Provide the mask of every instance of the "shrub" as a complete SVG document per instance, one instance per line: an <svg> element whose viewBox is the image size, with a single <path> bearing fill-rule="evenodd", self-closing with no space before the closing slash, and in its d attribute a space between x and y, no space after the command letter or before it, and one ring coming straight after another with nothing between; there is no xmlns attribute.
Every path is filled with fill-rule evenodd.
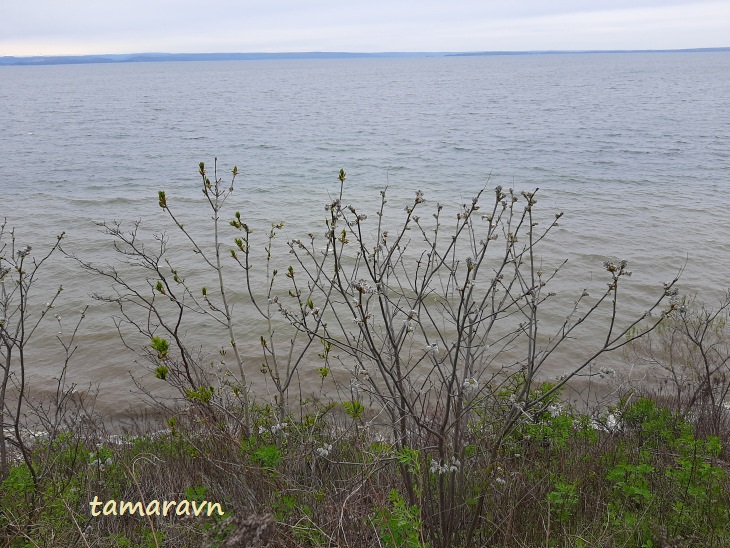
<svg viewBox="0 0 730 548"><path fill-rule="evenodd" d="M216 161L212 175L199 163L200 186L213 223L208 233L195 233L177 213L174 197L160 190L156 202L204 273L189 274L167 234L156 234L148 246L140 224L101 223L122 260L120 266L98 266L80 257L78 263L112 283L113 293L96 297L118 307L120 333L141 335L139 349L157 380L173 386L188 407L186 428L179 408L167 404L151 388L141 388L169 414L174 435L215 474L237 470L230 482L245 500L270 500L270 481L293 481L296 485L276 503L279 521L288 522L294 538L342 540L348 533L365 540L367 535L344 526L346 512L371 521L380 536L397 545L464 546L505 535L495 516L507 511L510 520L524 509L497 505L518 491L528 493L518 474L550 478L534 496L538 508L549 503L563 535L571 525L570 513L581 504L580 482L568 476L566 463L582 461L571 451L592 451L603 440L588 418L557 410L562 387L602 355L634 343L685 311L675 288L676 279L657 287L657 296L645 312L627 321L619 313L630 274L626 261L605 261L606 285L592 296L586 289L577 289L564 310L552 289L564 263L542 266L540 250L562 217L562 212L542 213L537 207L538 191L482 190L454 212L417 192L401 213L390 209L385 188L374 214L347 202L347 175L340 170L337 189L325 207L324 233L288 240L286 257L278 254L283 222L275 220L263 231L254 230L243 213L226 209L239 171L234 166L229 183L220 178ZM592 476L610 484L611 526L627 526L636 507L653 503L652 481L658 469L653 462L619 461L618 448L608 469ZM643 407L626 407L620 415L627 432L652 445L683 433L680 423L668 430L672 418L642 402ZM589 319L604 323L604 335L554 384L544 382L547 363L578 338ZM337 525L313 526L313 493L330 485L337 502ZM305 363L321 382L335 387L339 403L301 392L297 380ZM186 330L204 321L218 326L221 345L201 350L185 337ZM514 462L523 447L532 457L560 455L562 470L520 469ZM347 503L359 492L373 496L387 486L390 500L351 509ZM250 381L260 371L273 397L261 403L254 401ZM257 327L241 329L241 310L261 320ZM326 471L333 476L317 480L314 473ZM246 360L240 349L245 345L252 359ZM254 292L254 277L265 288Z"/></svg>

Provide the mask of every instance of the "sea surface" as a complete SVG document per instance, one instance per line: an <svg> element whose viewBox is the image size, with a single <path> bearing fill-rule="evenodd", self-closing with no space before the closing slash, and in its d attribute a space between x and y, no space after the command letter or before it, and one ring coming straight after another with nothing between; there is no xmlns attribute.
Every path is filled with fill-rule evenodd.
<svg viewBox="0 0 730 548"><path fill-rule="evenodd" d="M568 303L585 287L600 294L605 282L604 260L627 259L633 273L623 302L629 312L641 313L681 269L680 292L714 306L730 285L730 53L648 53L644 54L576 54L402 59L298 60L0 67L0 218L6 218L20 246L30 244L39 258L63 230L66 251L101 266L116 261L111 239L100 231L97 222L140 222L146 237L166 229L175 241L175 228L156 202L160 189L187 227L204 239L209 236L210 214L201 191L198 163L204 160L211 174L215 157L226 181L234 164L239 171L228 212L238 210L259 234L265 234L272 221L285 221L281 240L324 231L324 205L338 189L337 172L345 169L347 199L374 215L381 189L387 185L394 218L420 189L430 208L441 202L451 212L482 189L499 186L538 191L538 210L545 220L563 210L560 225L540 249L540 260L551 267L569 259L557 285ZM74 261L57 254L40 270L32 302L35 319L60 284L64 289L53 310L33 337L29 374L37 393L51 392L64 360L57 337L68 338L83 307L90 306L76 338L79 348L70 363L68 377L83 390L98 387L97 411L112 418L144 407L129 376L143 375L142 361L120 342L114 322L115 307L91 299L93 293L110 294L109 281L84 274ZM226 339L216 327L204 321L188 328L205 355L214 355ZM257 376L260 349L253 341L245 352L256 390L267 391ZM244 317L236 324L242 338L258 341L256 318ZM644 374L618 355L611 366L641 382ZM558 376L581 358L580 343L552 371ZM193 276L206 276L193 259L180 259L179 267ZM319 376L303 370L301 382L316 389ZM588 327L586 341L604 336L601 326ZM229 246L234 235L229 226L222 235Z"/></svg>

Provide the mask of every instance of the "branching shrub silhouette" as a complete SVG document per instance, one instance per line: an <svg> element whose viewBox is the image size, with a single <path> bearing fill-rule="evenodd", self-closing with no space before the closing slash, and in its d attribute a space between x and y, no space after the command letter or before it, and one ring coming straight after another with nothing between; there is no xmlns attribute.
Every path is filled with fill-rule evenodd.
<svg viewBox="0 0 730 548"><path fill-rule="evenodd" d="M119 306L121 322L141 333L148 342L144 351L157 377L172 385L202 417L230 435L250 435L254 429L250 381L254 366L242 359L241 345L260 348L260 368L275 388L271 431L281 446L296 374L320 346L320 376L349 377L349 385L337 379L343 405L355 428L379 430L398 459L408 507L420 508L425 537L439 546L449 546L458 537L468 542L476 530L490 485L469 493L465 488L470 462L480 461L488 473L497 464L502 443L521 424L534 422L555 400L563 386L601 356L649 334L680 308L674 280L662 285L648 310L629 321L619 321L621 291L631 273L625 261L604 263L607 285L593 297L586 289L578 290L562 321L552 326L543 319L556 294L550 289L562 266L544 271L538 258L541 246L563 214L558 211L547 220L536 209L538 191L520 193L498 186L490 193L482 191L453 214L440 204L429 205L420 190L405 208L400 221L390 226L387 188L382 191L378 210L372 215L347 202L346 173L339 171L339 190L326 206L325 233L289 240L287 257L277 257L274 243L284 224L274 221L259 241L244 214L224 212L239 171L234 167L228 184L218 174L217 162L211 179L200 163L201 188L212 214L212 238L208 244L191 232L174 211L174 200L161 190L157 201L216 282L195 288L169 255L167 236L159 234L150 248L138 236L139 225L126 232L119 223L102 223L127 265L144 273L131 279L119 270L80 261L84 267L112 280L117 294L97 297ZM605 321L604 336L557 383L548 386L540 376L548 359L570 340L580 336L580 328L590 316ZM183 325L192 316L199 322L208 317L226 332L229 347L219 352L234 354L234 368L222 361L214 376L185 339ZM247 293L248 309L261 318L260 328L239 333L230 295ZM473 425L491 442L473 451ZM223 218L237 233L230 246L224 243ZM226 256L242 269L243 281L229 274ZM463 522L466 499L477 501L470 522ZM259 275L265 283L252 283Z"/></svg>

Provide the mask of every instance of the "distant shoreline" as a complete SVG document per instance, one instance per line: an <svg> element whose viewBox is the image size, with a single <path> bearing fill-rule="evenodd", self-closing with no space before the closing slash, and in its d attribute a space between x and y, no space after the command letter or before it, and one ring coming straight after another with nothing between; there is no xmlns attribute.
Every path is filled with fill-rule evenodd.
<svg viewBox="0 0 730 548"><path fill-rule="evenodd" d="M368 52L364 53L348 52L295 52L273 53L151 53L51 56L0 56L0 66L28 66L82 64L109 64L151 62L223 61L288 60L345 59L419 58L434 57L512 56L523 55L586 54L677 53L730 53L730 47L718 48L666 49L644 50L550 50L516 51L456 52Z"/></svg>

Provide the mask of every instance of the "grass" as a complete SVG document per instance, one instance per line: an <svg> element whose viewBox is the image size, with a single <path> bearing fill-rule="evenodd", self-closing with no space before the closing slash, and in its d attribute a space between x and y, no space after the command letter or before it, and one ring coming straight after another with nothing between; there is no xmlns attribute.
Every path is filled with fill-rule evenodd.
<svg viewBox="0 0 730 548"><path fill-rule="evenodd" d="M590 416L555 406L521 425L505 440L495 463L487 455L493 441L488 425L476 417L469 426L469 442L459 462L450 470L440 474L426 449L396 452L380 433L330 407L312 404L311 412L289 420L285 426L271 424L265 409L257 409L257 429L249 438L233 439L222 430L191 415L178 417L175 428L157 436L134 436L115 444L64 434L52 443L37 443L32 458L55 460L37 493L24 464L15 464L0 488L0 537L7 546L257 546L429 546L438 541L439 507L434 495L438 481L452 481L460 504L454 516L459 526L455 545L464 545L470 524L475 523L473 542L475 546L730 546L730 491L727 439L699 434L700 416L691 422L649 397L627 397L611 410L617 425L607 430ZM90 516L89 500L149 501L179 500L220 502L225 516ZM417 477L418 505L407 505L402 478L403 465ZM476 518L479 492L488 493Z"/></svg>

